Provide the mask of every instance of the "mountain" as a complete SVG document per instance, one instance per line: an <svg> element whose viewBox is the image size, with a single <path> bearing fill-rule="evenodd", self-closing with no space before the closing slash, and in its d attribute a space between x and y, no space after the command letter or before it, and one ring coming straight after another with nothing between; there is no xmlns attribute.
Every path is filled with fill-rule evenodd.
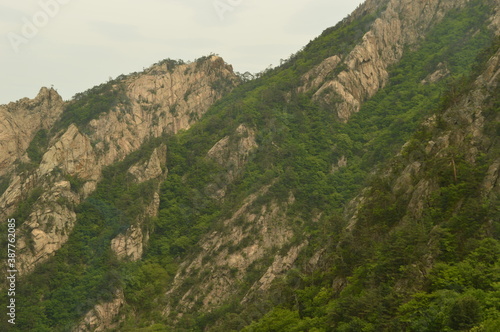
<svg viewBox="0 0 500 332"><path fill-rule="evenodd" d="M341 22L326 31L278 67L264 71L251 80L236 74L219 56L204 57L190 63L165 59L141 73L126 74L65 101L52 89L42 88L37 97L0 106L0 206L3 220L17 219L17 329L32 331L496 331L500 328L499 153L500 2L496 0L368 0Z"/></svg>
<svg viewBox="0 0 500 332"><path fill-rule="evenodd" d="M21 253L18 257L18 268L21 274L32 271L36 265L46 260L66 242L76 219L73 208L95 191L97 183L102 179L103 168L123 159L138 149L147 141L186 129L229 89L236 85L239 80L228 65L220 57L201 58L195 63L185 64L168 61L156 64L144 72L122 77L75 96L73 100L64 104L56 91L43 88L34 100L24 99L1 108L2 117L6 119L4 132L11 136L6 137L2 155L8 156L3 160L2 174L10 172L11 183L0 199L3 217L13 214L23 221L23 229L31 233L31 239L21 239L20 245ZM154 160L157 164L154 170L151 159L149 164L136 166L131 172L140 183L160 175L163 171L159 165L165 160ZM39 198L28 197L36 207L19 206L33 191ZM63 204L55 203L60 196ZM22 251L30 245L32 250Z"/></svg>

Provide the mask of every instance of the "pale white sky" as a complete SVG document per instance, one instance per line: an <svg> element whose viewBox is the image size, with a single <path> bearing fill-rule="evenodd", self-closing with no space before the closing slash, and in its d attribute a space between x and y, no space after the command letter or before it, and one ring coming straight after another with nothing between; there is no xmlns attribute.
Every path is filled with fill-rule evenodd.
<svg viewBox="0 0 500 332"><path fill-rule="evenodd" d="M0 0L0 105L26 97L33 98L42 86L54 86L65 99L116 76L142 70L154 63L166 58L190 60L212 53L219 54L239 72L260 72L270 65L277 66L281 58L286 58L297 51L327 28L334 25L354 10L364 0L240 0L21 0Z"/></svg>

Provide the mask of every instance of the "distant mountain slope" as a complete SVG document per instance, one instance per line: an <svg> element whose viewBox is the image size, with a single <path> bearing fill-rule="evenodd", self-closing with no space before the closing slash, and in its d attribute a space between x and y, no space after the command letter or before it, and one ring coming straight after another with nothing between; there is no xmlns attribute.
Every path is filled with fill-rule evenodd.
<svg viewBox="0 0 500 332"><path fill-rule="evenodd" d="M121 77L76 96L72 102L63 103L52 90L43 90L38 99L49 93L59 113L44 122L35 118L23 144L10 148L1 185L5 188L0 203L5 214L21 221L19 244L25 247L20 257L19 301L24 305L17 324L21 330L58 331L434 331L458 330L497 331L500 314L498 284L500 254L498 196L499 172L498 127L500 3L496 0L368 0L346 19L326 31L280 66L243 83L219 57L208 57L191 64L164 61L139 74ZM8 107L37 104L26 100Z"/></svg>
<svg viewBox="0 0 500 332"><path fill-rule="evenodd" d="M129 164L130 181L150 185L150 195L144 197L144 215L157 215L159 183L166 174L165 146L161 144L161 137L187 129L201 117L213 103L239 84L240 80L220 57L208 56L188 64L178 61L166 60L154 65L143 72L120 77L75 96L71 101L63 102L55 90L43 88L34 100L25 99L0 107L0 113L6 120L1 129L1 155L5 156L0 171L3 175L0 202L2 218L12 217L18 220L17 269L22 276L29 274L38 266L50 260L71 237L79 217L78 206L87 200L106 176L103 170L110 165L127 158L136 164ZM139 259L148 235L146 229L131 228L130 232L136 236L134 244L116 238L114 250ZM156 178L156 184L150 184ZM127 227L125 222L121 227Z"/></svg>
<svg viewBox="0 0 500 332"><path fill-rule="evenodd" d="M66 240L71 231L76 215L68 208L43 210L47 204L52 205L59 195L66 195L70 204L78 204L92 193L101 177L101 170L106 166L123 159L149 139L186 129L202 116L209 106L237 84L238 79L229 66L216 56L199 60L195 63L185 64L168 61L153 66L143 73L120 78L77 95L75 99L63 105L62 100L54 90L42 89L39 96L33 101L24 100L5 106L5 116L18 117L12 128L5 128L6 144L1 154L14 157L6 161L2 171L9 172L14 167L10 184L0 199L1 215L7 217L29 196L29 189L38 188L42 191L51 191L56 183L70 178L78 182L78 188L71 188L77 195L71 192L70 188L64 193L42 196L33 202L36 206L23 206L24 211L17 211L16 215L23 213L23 231L32 232L30 237L22 239L18 268L22 273L30 271L39 263L52 255ZM36 106L39 100L45 100L41 110ZM32 250L24 250L28 242L32 242ZM31 113L22 113L25 108L32 109ZM12 164L17 159L17 165Z"/></svg>

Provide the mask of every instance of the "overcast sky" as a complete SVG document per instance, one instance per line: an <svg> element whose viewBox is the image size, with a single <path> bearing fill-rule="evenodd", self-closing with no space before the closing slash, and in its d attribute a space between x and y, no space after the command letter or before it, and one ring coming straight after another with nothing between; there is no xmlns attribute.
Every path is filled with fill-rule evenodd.
<svg viewBox="0 0 500 332"><path fill-rule="evenodd" d="M327 28L334 25L354 10L364 0L240 0L21 0L0 0L0 83L0 105L26 97L33 98L42 86L53 86L65 99L119 75L139 71L165 58L192 60L211 53L219 54L239 72L259 72L271 65L276 66L281 58L286 58L297 51Z"/></svg>

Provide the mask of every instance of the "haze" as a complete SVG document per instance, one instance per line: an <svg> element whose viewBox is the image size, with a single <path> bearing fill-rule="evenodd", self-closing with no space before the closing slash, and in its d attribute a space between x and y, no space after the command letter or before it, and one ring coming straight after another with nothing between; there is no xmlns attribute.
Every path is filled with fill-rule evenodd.
<svg viewBox="0 0 500 332"><path fill-rule="evenodd" d="M26 97L33 98L42 86L53 86L65 99L69 99L75 94L122 74L139 71L164 58L191 60L212 53L220 55L239 72L259 72L294 53L327 28L334 25L354 10L363 0L314 0L280 0L271 2L262 0L151 0L136 1L128 0L38 0L14 1L0 0L0 31L1 67L0 105Z"/></svg>

